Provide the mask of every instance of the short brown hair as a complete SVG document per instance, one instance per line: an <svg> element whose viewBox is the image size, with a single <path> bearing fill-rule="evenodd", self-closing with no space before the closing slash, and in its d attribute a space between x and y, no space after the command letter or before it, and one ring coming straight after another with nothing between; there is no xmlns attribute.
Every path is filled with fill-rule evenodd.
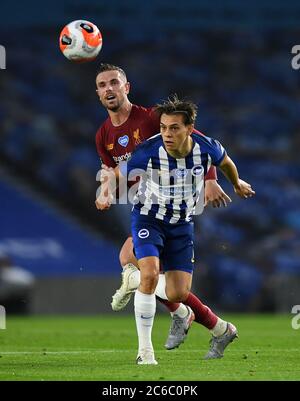
<svg viewBox="0 0 300 401"><path fill-rule="evenodd" d="M187 125L194 124L197 116L197 105L190 101L182 100L179 99L176 94L169 98L161 104L157 104L155 107L155 110L160 118L162 114L170 115L175 114L182 114L184 117L184 124Z"/></svg>
<svg viewBox="0 0 300 401"><path fill-rule="evenodd" d="M101 73L107 71L116 71L120 72L125 78L127 82L127 77L125 71L120 67L112 64L106 63L101 63L96 75L97 76Z"/></svg>

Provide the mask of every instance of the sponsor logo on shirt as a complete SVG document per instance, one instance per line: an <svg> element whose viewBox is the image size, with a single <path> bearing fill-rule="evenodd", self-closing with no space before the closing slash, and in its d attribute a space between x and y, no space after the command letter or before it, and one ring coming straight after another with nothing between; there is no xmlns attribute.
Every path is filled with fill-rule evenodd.
<svg viewBox="0 0 300 401"><path fill-rule="evenodd" d="M187 176L188 172L189 171L183 168L179 168L175 170L176 177L179 178L185 178Z"/></svg>
<svg viewBox="0 0 300 401"><path fill-rule="evenodd" d="M114 161L118 164L122 161L127 161L129 160L131 156L131 152L126 152L126 153L122 155L117 157L118 156L113 156Z"/></svg>
<svg viewBox="0 0 300 401"><path fill-rule="evenodd" d="M106 147L106 148L108 151L113 150L114 146L113 142L112 144L108 144Z"/></svg>
<svg viewBox="0 0 300 401"><path fill-rule="evenodd" d="M119 137L118 142L122 147L126 147L127 146L129 142L129 138L128 135L123 135L125 136Z"/></svg>

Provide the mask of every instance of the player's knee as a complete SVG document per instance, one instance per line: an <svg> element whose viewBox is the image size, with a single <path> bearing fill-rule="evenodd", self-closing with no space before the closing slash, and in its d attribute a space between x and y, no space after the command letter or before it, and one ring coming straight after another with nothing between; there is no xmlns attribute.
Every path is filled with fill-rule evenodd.
<svg viewBox="0 0 300 401"><path fill-rule="evenodd" d="M147 271L142 272L141 276L141 280L140 285L142 289L148 292L154 292L158 282L159 276L159 271L155 268L151 269L147 269Z"/></svg>
<svg viewBox="0 0 300 401"><path fill-rule="evenodd" d="M166 288L166 293L167 297L170 302L183 302L187 299L189 292L188 290L184 289Z"/></svg>

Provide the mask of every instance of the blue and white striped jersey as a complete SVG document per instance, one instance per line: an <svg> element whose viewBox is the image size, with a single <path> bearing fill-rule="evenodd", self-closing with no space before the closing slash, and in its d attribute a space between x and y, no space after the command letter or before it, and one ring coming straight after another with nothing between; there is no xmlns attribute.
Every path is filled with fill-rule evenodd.
<svg viewBox="0 0 300 401"><path fill-rule="evenodd" d="M226 155L226 151L218 141L203 135L194 133L191 135L193 142L193 147L191 152L184 158L176 159L168 154L163 143L161 134L155 135L137 147L133 153L131 159L126 163L120 164L120 170L123 176L128 175L128 180L134 180L136 176L140 176L139 187L134 199L134 205L133 209L142 215L148 215L172 224L191 220L192 215L195 214L195 207L199 202L203 202L204 177L212 164L218 166Z"/></svg>

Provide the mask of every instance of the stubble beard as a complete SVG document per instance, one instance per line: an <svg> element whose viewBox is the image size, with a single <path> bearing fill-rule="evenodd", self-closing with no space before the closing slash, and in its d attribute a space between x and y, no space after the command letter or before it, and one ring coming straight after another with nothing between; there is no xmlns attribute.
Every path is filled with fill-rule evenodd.
<svg viewBox="0 0 300 401"><path fill-rule="evenodd" d="M103 103L102 101L102 103L105 108L110 111L117 112L119 111L123 103L123 101L121 101L118 99L115 101L118 102L114 105L110 106L108 103L108 102Z"/></svg>

